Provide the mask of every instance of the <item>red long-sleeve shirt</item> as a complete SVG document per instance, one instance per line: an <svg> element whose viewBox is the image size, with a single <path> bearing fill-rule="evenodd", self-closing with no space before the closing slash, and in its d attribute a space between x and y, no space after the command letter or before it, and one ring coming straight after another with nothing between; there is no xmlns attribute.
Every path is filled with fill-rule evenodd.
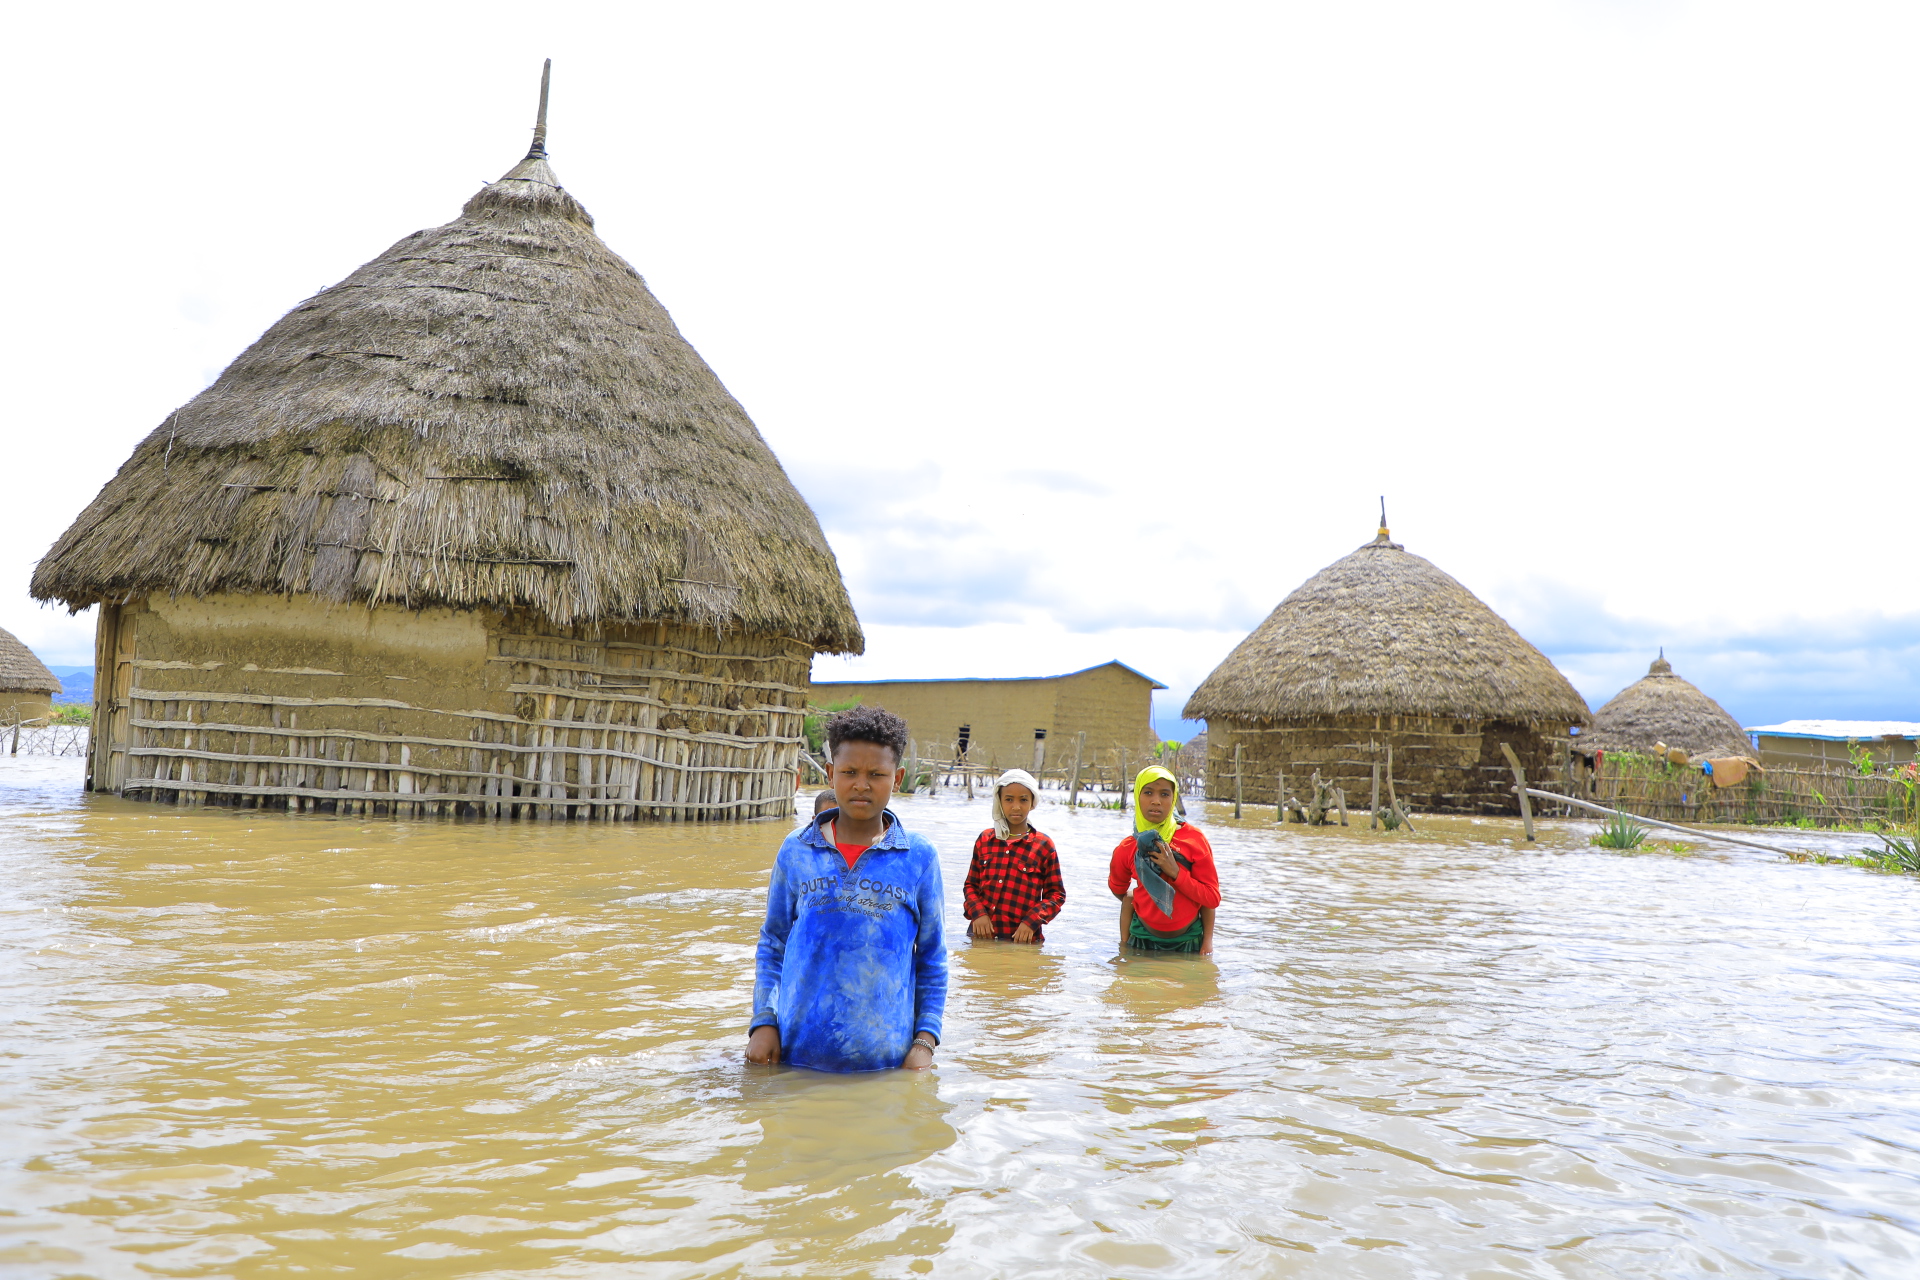
<svg viewBox="0 0 1920 1280"><path fill-rule="evenodd" d="M1171 881L1174 892L1172 915L1162 912L1147 891L1134 881L1136 838L1130 835L1115 848L1110 864L1109 887L1116 898L1124 897L1132 882L1134 909L1142 923L1160 932L1178 932L1189 927L1202 907L1217 907L1221 900L1216 868L1209 842L1196 826L1184 824L1177 827L1170 843L1175 854L1192 865L1181 867L1178 877Z"/></svg>
<svg viewBox="0 0 1920 1280"><path fill-rule="evenodd" d="M1031 925L1035 942L1043 940L1041 926L1056 917L1064 903L1064 886L1056 848L1046 834L1030 829L1023 837L1010 841L1000 839L992 828L978 836L964 887L963 914L969 921L984 913L991 914L995 937L1010 938L1021 922Z"/></svg>

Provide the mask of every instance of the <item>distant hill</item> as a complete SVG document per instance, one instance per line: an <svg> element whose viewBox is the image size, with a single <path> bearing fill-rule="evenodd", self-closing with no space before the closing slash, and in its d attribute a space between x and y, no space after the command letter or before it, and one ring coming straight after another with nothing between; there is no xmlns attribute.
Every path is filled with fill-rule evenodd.
<svg viewBox="0 0 1920 1280"><path fill-rule="evenodd" d="M84 704L92 702L94 671L93 667L65 666L49 666L48 670L61 680L62 692L53 700L57 703L73 703Z"/></svg>

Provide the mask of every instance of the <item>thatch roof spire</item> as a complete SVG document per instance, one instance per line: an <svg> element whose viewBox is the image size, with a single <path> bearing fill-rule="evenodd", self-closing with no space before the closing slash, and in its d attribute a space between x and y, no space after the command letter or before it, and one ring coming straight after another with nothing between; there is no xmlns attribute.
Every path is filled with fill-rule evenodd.
<svg viewBox="0 0 1920 1280"><path fill-rule="evenodd" d="M541 82L536 124L530 149L525 159L547 159L546 147L547 123L551 65L551 58L544 61Z"/></svg>
<svg viewBox="0 0 1920 1280"><path fill-rule="evenodd" d="M1584 701L1551 662L1465 587L1425 559L1392 542L1384 523L1377 538L1323 569L1287 597L1194 692L1182 714L1187 719L1277 721L1332 717L1421 715L1479 721L1586 724L1590 713Z"/></svg>
<svg viewBox="0 0 1920 1280"><path fill-rule="evenodd" d="M206 389L161 422L37 566L32 592L76 608L160 592L306 594L328 601L538 609L557 623L657 619L790 635L829 652L860 652L864 639L819 524L746 414L630 266L593 233L593 219L550 170L540 126L528 156L473 196L452 222L409 235L335 285L292 308Z"/></svg>
<svg viewBox="0 0 1920 1280"><path fill-rule="evenodd" d="M1653 752L1656 743L1680 747L1690 755L1752 755L1752 745L1740 723L1698 687L1675 674L1662 649L1646 675L1615 696L1595 714L1592 729L1580 736L1581 747L1601 750Z"/></svg>

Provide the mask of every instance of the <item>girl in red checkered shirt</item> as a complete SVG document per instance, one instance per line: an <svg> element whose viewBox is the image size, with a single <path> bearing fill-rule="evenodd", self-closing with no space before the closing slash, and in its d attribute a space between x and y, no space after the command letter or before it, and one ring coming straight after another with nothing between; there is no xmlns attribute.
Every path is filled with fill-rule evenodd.
<svg viewBox="0 0 1920 1280"><path fill-rule="evenodd" d="M1056 917L1064 903L1065 894L1057 852L1050 838L1029 826L1028 819L1037 796L1038 782L1026 771L1015 769L1003 774L996 783L992 803L994 827L978 836L964 888L963 913L970 921L970 933L978 939L995 938L1035 944L1044 941L1042 926Z"/></svg>

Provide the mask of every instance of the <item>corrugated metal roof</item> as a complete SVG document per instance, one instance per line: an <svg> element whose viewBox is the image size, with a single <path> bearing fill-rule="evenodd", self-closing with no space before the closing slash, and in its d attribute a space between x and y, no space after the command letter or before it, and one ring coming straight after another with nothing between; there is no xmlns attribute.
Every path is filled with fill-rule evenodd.
<svg viewBox="0 0 1920 1280"><path fill-rule="evenodd" d="M1867 741L1889 736L1920 739L1920 722L1880 721L1858 721L1808 719L1788 721L1773 725L1745 727L1748 733L1779 737L1795 737L1839 741L1853 740Z"/></svg>
<svg viewBox="0 0 1920 1280"><path fill-rule="evenodd" d="M814 687L829 687L839 685L962 683L1014 683L1064 679L1098 670L1107 666L1117 667L1147 682L1155 689L1164 690L1167 686L1122 662L1113 661L1058 675L1021 677L969 677L884 679L816 680L811 682Z"/></svg>

